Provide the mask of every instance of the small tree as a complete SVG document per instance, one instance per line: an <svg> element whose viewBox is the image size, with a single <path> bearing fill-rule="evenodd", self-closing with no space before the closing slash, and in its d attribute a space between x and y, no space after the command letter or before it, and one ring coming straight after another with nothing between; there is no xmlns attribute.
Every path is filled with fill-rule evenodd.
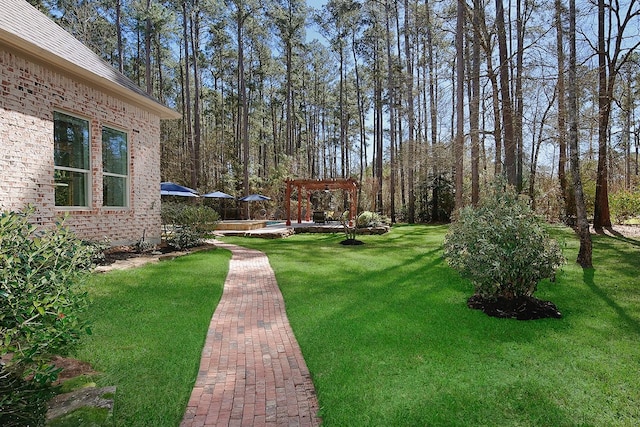
<svg viewBox="0 0 640 427"><path fill-rule="evenodd" d="M444 255L450 266L459 272L462 276L470 279L475 287L476 298L487 301L495 301L501 299L509 301L532 297L542 279L553 278L557 269L566 261L556 240L550 239L542 225L542 219L535 215L525 201L519 199L514 190L499 181L490 193L478 207L467 207L460 210L458 220L452 224L444 242Z"/></svg>
<svg viewBox="0 0 640 427"><path fill-rule="evenodd" d="M172 232L168 234L166 240L167 244L177 249L183 249L196 246L201 244L202 240L214 230L219 220L219 215L212 209L208 207L177 203L163 203L161 209L161 215L163 223L165 226L172 226Z"/></svg>

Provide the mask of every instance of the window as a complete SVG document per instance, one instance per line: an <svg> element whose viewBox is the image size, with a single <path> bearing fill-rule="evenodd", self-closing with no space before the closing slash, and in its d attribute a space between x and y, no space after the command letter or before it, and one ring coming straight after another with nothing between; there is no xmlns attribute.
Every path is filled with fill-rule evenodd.
<svg viewBox="0 0 640 427"><path fill-rule="evenodd" d="M89 203L90 173L90 152L89 121L67 115L63 113L54 112L54 166L55 206L80 207L87 207Z"/></svg>
<svg viewBox="0 0 640 427"><path fill-rule="evenodd" d="M128 150L127 133L107 127L103 127L102 132L102 151L103 173L103 206L120 207L126 207L128 203Z"/></svg>

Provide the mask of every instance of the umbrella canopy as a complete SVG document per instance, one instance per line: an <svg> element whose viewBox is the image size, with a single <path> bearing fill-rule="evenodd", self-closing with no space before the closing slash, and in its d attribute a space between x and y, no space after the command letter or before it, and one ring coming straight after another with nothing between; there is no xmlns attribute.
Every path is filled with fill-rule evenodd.
<svg viewBox="0 0 640 427"><path fill-rule="evenodd" d="M161 195L179 196L186 197L198 197L197 192L193 189L176 184L172 182L161 182Z"/></svg>
<svg viewBox="0 0 640 427"><path fill-rule="evenodd" d="M210 198L227 199L234 199L234 197L230 195L220 191L216 191L214 192L205 194L200 197Z"/></svg>
<svg viewBox="0 0 640 427"><path fill-rule="evenodd" d="M242 201L250 202L253 201L265 201L270 200L272 199L268 197L263 195L257 194L252 194L247 196L246 196L239 199L237 200Z"/></svg>

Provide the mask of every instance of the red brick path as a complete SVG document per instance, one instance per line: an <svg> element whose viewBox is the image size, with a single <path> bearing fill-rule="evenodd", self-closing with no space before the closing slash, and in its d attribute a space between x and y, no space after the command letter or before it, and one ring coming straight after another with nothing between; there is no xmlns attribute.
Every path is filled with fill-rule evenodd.
<svg viewBox="0 0 640 427"><path fill-rule="evenodd" d="M261 252L223 243L216 244L232 251L232 257L221 300L212 318L203 351L199 372L181 427L221 426L320 426L320 420L317 416L318 405L312 381L296 339L286 317L283 299L267 257Z"/></svg>

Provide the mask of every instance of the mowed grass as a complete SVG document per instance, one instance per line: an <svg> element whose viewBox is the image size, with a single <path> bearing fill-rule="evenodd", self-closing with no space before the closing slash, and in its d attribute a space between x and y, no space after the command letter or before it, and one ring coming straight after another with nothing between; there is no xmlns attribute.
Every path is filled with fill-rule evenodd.
<svg viewBox="0 0 640 427"><path fill-rule="evenodd" d="M466 306L466 300L473 292L472 286L448 267L441 255L446 226L397 226L384 236L359 236L365 246L341 246L342 235L298 235L282 240L224 238L228 241L267 252L285 299L287 313L316 385L324 426L640 426L640 241L594 236L594 270L584 271L574 263L579 243L569 228L554 228L551 233L562 242L569 262L558 274L555 282L542 281L535 296L555 302L564 318L524 321L491 318Z"/></svg>
<svg viewBox="0 0 640 427"><path fill-rule="evenodd" d="M93 275L88 287L92 302L86 314L92 325L92 335L84 338L74 352L74 356L91 363L94 369L100 372L97 381L98 386L116 385L116 390L112 425L127 427L148 426L178 426L182 418L198 371L201 354L210 320L221 295L231 253L225 250L212 250L134 269Z"/></svg>

